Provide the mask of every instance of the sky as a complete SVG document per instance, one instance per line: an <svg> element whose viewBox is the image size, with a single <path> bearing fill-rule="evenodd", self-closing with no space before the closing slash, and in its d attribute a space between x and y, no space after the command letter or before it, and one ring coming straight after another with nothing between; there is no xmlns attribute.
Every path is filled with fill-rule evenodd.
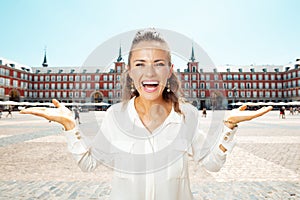
<svg viewBox="0 0 300 200"><path fill-rule="evenodd" d="M0 0L1 15L0 20L1 29L0 36L0 56L28 66L37 67L42 65L45 46L47 51L48 66L81 66L95 48L111 38L124 32L151 27L175 31L186 36L202 47L216 65L224 65L228 64L237 65L262 65L267 64L284 65L300 57L300 0L206 0L147 0L113 0L109 1L101 0ZM116 58L119 52L116 48ZM196 59L202 60L195 55Z"/></svg>

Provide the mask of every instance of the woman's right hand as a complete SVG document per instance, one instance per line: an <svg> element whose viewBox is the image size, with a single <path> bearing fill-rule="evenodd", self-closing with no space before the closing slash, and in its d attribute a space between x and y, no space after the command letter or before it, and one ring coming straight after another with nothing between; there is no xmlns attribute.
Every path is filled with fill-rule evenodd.
<svg viewBox="0 0 300 200"><path fill-rule="evenodd" d="M72 129L75 127L76 123L74 119L71 111L63 105L59 103L56 99L53 99L52 102L56 108L36 107L29 108L21 110L20 113L23 114L30 114L38 116L43 117L48 120L57 122L63 125L65 130L67 131Z"/></svg>

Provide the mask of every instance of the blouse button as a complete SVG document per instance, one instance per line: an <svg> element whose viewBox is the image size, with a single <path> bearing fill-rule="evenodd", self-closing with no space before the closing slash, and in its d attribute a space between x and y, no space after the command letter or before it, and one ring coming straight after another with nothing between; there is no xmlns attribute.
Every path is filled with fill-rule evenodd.
<svg viewBox="0 0 300 200"><path fill-rule="evenodd" d="M227 141L228 139L227 135L226 137L225 135L224 140Z"/></svg>
<svg viewBox="0 0 300 200"><path fill-rule="evenodd" d="M79 140L82 138L79 136L76 138Z"/></svg>

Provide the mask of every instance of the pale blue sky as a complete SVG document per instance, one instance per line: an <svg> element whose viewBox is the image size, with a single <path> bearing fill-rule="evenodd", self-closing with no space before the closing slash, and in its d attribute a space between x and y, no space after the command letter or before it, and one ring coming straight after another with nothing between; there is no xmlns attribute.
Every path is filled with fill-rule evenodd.
<svg viewBox="0 0 300 200"><path fill-rule="evenodd" d="M80 66L91 52L103 42L114 36L127 31L149 27L155 27L175 31L191 38L204 49L216 65L235 64L241 65L258 64L286 64L300 56L300 17L299 13L300 1L294 0L213 0L209 1L199 0L151 0L147 1L139 0L114 0L108 1L92 0L0 0L1 15L0 20L1 27L0 40L0 56L30 66L41 66L45 44L47 48L48 62L50 66Z"/></svg>

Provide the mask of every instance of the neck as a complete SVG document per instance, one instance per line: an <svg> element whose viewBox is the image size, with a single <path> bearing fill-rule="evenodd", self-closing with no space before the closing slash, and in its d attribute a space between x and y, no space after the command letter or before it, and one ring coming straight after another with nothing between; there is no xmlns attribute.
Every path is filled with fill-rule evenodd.
<svg viewBox="0 0 300 200"><path fill-rule="evenodd" d="M154 100L149 100L145 99L140 96L135 99L135 107L137 111L144 114L148 114L152 112L154 108L158 106L165 109L165 110L169 110L171 103L172 102L169 102L165 101L162 97Z"/></svg>

